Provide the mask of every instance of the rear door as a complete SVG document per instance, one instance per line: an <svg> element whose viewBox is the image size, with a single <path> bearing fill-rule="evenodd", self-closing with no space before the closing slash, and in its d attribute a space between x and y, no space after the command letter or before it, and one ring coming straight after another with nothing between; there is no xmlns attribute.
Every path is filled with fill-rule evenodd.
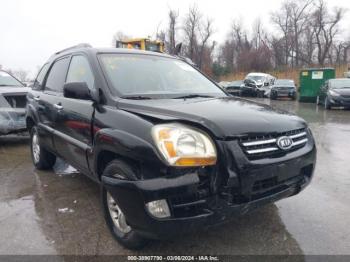
<svg viewBox="0 0 350 262"><path fill-rule="evenodd" d="M59 117L59 113L57 109L57 105L60 99L63 95L62 91L62 87L64 83L70 59L70 56L66 56L58 59L51 65L48 75L44 77L46 69L43 71L43 75L39 74L37 80L34 85L34 89L36 89L36 85L40 85L37 88L42 90L32 92L33 96L32 98L36 106L39 120L38 126L39 128L41 143L51 151L55 153L55 149L53 143L53 135L57 121ZM40 84L42 80L44 83Z"/></svg>
<svg viewBox="0 0 350 262"><path fill-rule="evenodd" d="M56 133L54 139L55 147L58 153L70 163L85 173L90 174L87 159L87 151L91 149L92 143L92 135L91 125L94 109L92 101L68 98L61 96L59 97L57 110L59 117L56 123L55 129ZM94 89L94 76L87 58L82 54L72 56L65 83L74 82L85 82L90 89Z"/></svg>

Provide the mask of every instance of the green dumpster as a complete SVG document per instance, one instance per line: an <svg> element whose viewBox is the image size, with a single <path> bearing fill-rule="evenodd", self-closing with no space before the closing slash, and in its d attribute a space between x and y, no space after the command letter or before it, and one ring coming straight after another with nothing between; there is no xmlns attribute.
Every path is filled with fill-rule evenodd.
<svg viewBox="0 0 350 262"><path fill-rule="evenodd" d="M326 80L330 79L335 78L335 69L333 68L314 68L310 69L304 69L300 71L300 85L299 90L300 94L299 99L300 102L316 102L316 98L319 92L319 90L321 86Z"/></svg>

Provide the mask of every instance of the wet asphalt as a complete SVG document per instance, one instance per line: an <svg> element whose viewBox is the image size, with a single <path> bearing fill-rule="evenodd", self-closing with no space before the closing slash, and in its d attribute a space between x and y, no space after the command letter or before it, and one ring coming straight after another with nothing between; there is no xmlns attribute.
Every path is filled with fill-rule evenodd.
<svg viewBox="0 0 350 262"><path fill-rule="evenodd" d="M269 205L237 218L226 224L167 241L153 242L141 251L129 251L118 244L111 236L104 222L99 200L99 187L85 176L78 174L58 175L51 171L36 171L32 165L29 148L29 138L21 136L0 137L0 255L12 254L105 255L175 254L241 254L350 254L350 111L338 110L327 111L312 104L305 104L292 101L271 101L265 98L258 101L293 112L306 119L316 139L318 151L316 171L311 185L298 195Z"/></svg>

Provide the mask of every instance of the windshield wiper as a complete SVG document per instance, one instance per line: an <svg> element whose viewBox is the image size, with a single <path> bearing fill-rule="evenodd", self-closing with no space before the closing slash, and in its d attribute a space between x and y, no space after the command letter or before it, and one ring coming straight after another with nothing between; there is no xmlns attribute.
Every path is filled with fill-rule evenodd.
<svg viewBox="0 0 350 262"><path fill-rule="evenodd" d="M125 99L138 100L148 100L153 99L152 97L139 95L130 95L128 96L122 96L121 98Z"/></svg>
<svg viewBox="0 0 350 262"><path fill-rule="evenodd" d="M188 95L181 96L172 98L175 99L183 99L198 98L211 98L214 96L206 95L194 94L190 94Z"/></svg>

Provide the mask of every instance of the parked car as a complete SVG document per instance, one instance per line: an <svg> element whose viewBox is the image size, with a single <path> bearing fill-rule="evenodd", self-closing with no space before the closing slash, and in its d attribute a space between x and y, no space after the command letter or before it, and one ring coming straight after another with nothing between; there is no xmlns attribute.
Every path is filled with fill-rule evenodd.
<svg viewBox="0 0 350 262"><path fill-rule="evenodd" d="M243 96L251 96L266 97L269 95L271 87L274 83L275 79L274 77L268 74L262 73L250 73L245 77L244 81L244 85L241 87L240 91L240 95Z"/></svg>
<svg viewBox="0 0 350 262"><path fill-rule="evenodd" d="M321 86L319 94L317 97L317 104L320 105L320 104L324 105L325 109L330 109L334 106L335 107L343 107L350 108L350 79L344 78L340 78L338 79L332 79L325 81L324 85Z"/></svg>
<svg viewBox="0 0 350 262"><path fill-rule="evenodd" d="M289 79L277 79L271 89L270 96L271 99L275 99L283 97L292 98L290 99L295 100L297 97L297 92L295 84L293 80Z"/></svg>
<svg viewBox="0 0 350 262"><path fill-rule="evenodd" d="M26 122L31 135L31 150L33 163L37 169L51 168L57 155L100 184L102 201L106 222L114 238L127 248L141 248L149 238L161 239L197 230L229 220L233 216L244 213L257 207L297 194L309 184L313 176L316 151L314 139L305 121L294 115L281 111L277 111L268 106L229 96L197 69L175 57L159 53L126 49L99 49L79 45L57 53L43 66L28 97Z"/></svg>
<svg viewBox="0 0 350 262"><path fill-rule="evenodd" d="M226 88L227 86L230 82L226 81L222 81L217 84L223 88Z"/></svg>
<svg viewBox="0 0 350 262"><path fill-rule="evenodd" d="M225 88L226 92L227 92L232 95L237 96L239 96L240 92L240 89L244 84L242 80L237 80L235 81L229 82L226 86Z"/></svg>
<svg viewBox="0 0 350 262"><path fill-rule="evenodd" d="M11 133L15 133L22 132L26 130L25 114L26 100L26 95L29 89L24 86L20 81L13 76L7 72L0 70L0 135L6 135Z"/></svg>

